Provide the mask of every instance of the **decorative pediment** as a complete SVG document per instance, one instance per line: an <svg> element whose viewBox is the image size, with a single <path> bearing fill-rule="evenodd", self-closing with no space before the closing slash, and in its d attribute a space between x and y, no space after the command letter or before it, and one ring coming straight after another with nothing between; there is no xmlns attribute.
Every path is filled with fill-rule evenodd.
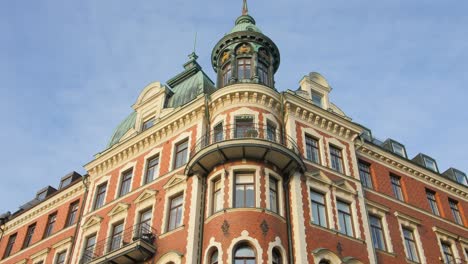
<svg viewBox="0 0 468 264"><path fill-rule="evenodd" d="M85 222L82 227L83 229L87 229L95 225L99 225L103 219L104 218L95 215L93 216L92 216L87 220Z"/></svg>
<svg viewBox="0 0 468 264"><path fill-rule="evenodd" d="M329 185L331 185L333 182L324 172L320 170L317 170L307 174L314 178L319 180Z"/></svg>
<svg viewBox="0 0 468 264"><path fill-rule="evenodd" d="M114 216L122 212L126 212L128 210L129 206L129 204L123 203L118 203L118 204L114 206L114 207L108 214L108 216Z"/></svg>
<svg viewBox="0 0 468 264"><path fill-rule="evenodd" d="M147 200L147 199L154 198L158 192L155 190L147 189L141 193L135 200L134 202L136 203L140 203Z"/></svg>
<svg viewBox="0 0 468 264"><path fill-rule="evenodd" d="M356 191L353 187L347 180L341 179L334 182L335 186L336 186L343 190L344 191L351 193L356 193Z"/></svg>
<svg viewBox="0 0 468 264"><path fill-rule="evenodd" d="M181 183L185 182L185 181L187 177L185 175L181 175L177 174L175 175L169 179L167 183L165 184L163 188L165 189L169 189Z"/></svg>
<svg viewBox="0 0 468 264"><path fill-rule="evenodd" d="M150 99L159 94L159 93L164 91L164 86L162 86L160 82L154 82L146 86L140 94L135 104L134 105L134 109L138 108L140 106Z"/></svg>

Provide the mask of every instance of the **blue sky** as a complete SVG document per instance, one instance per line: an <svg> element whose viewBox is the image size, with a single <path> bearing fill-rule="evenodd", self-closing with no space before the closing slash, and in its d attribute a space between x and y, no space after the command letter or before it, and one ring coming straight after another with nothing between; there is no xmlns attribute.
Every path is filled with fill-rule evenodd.
<svg viewBox="0 0 468 264"><path fill-rule="evenodd" d="M0 190L0 212L17 210L18 206L33 198L37 190L48 185L57 186L61 177L73 170L84 173L83 165L92 160L93 155L103 150L115 126L132 111L131 106L144 86L153 81L165 82L179 72L193 48L194 33L198 31L197 52L200 64L210 76L214 76L209 59L212 48L221 37L232 28L235 19L241 12L242 0L221 1L217 0L129 1L118 0L80 1L18 1L4 1L0 10L0 112L3 149L0 153L2 164ZM400 1L396 0L366 1L283 1L249 0L249 8L263 32L275 41L281 52L281 65L276 77L278 90L296 89L301 78L313 70L322 73L332 86L331 100L356 121L372 129L374 135L382 139L391 137L405 144L410 158L421 152L436 158L441 172L452 166L468 172L467 153L468 117L465 102L468 98L468 1Z"/></svg>

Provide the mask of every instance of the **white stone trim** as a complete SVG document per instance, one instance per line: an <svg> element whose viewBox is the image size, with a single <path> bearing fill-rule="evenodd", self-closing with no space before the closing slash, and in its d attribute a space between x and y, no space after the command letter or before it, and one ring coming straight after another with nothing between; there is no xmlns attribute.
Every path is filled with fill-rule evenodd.
<svg viewBox="0 0 468 264"><path fill-rule="evenodd" d="M301 188L301 176L299 172L296 172L291 176L290 183L291 209L293 233L294 249L294 253L296 257L296 264L308 264L306 246L307 245L306 240L305 223L303 207L303 200Z"/></svg>
<svg viewBox="0 0 468 264"><path fill-rule="evenodd" d="M177 228L173 230L175 230L183 226L184 220L184 211L186 196L185 191L187 186L186 181L180 181L177 185L173 186L170 188L166 189L164 200L163 215L161 229L161 234L163 234L169 232L171 232L167 230L168 217L169 216L170 204L171 199L175 197L180 194L182 194L183 198L182 215L181 221L182 225Z"/></svg>
<svg viewBox="0 0 468 264"><path fill-rule="evenodd" d="M220 123L222 123L224 127L225 126L228 124L226 124L227 120L226 119L227 115L225 114L219 114L221 115L217 115L211 122L212 125L211 130L213 130L215 126L219 124Z"/></svg>
<svg viewBox="0 0 468 264"><path fill-rule="evenodd" d="M334 198L330 189L330 185L324 182L318 180L312 177L307 177L307 188L308 186L307 194L309 213L310 219L313 220L312 207L310 192L312 190L324 194L327 216L327 228L334 229L335 225L333 210L333 207L331 202ZM326 177L325 174L321 176Z"/></svg>
<svg viewBox="0 0 468 264"><path fill-rule="evenodd" d="M232 240L230 245L227 250L227 258L228 256L227 264L231 264L233 259L233 251L238 244L243 242L247 242L255 251L256 259L256 263L259 264L263 264L263 250L259 243L257 239L250 236L249 237L249 233L247 230L243 230L240 236Z"/></svg>
<svg viewBox="0 0 468 264"><path fill-rule="evenodd" d="M157 147L159 148L155 148L148 153L148 154L143 157L144 161L144 166L143 164L141 174L140 186L143 186L145 183L146 176L146 172L148 167L148 160L151 158L158 156L159 158L158 168L156 172L155 171L155 176L154 180L160 176L161 160L162 147Z"/></svg>
<svg viewBox="0 0 468 264"><path fill-rule="evenodd" d="M331 263L342 263L342 261L335 253L328 249L322 248L317 248L319 249L315 249L312 253L314 260L314 264L320 264L318 263L322 260L327 260Z"/></svg>
<svg viewBox="0 0 468 264"><path fill-rule="evenodd" d="M36 263L42 261L45 263L46 261L47 256L50 251L50 248L46 248L30 256L31 261L34 263Z"/></svg>
<svg viewBox="0 0 468 264"><path fill-rule="evenodd" d="M111 236L112 235L113 227L114 227L116 223L124 221L123 222L123 233L126 229L126 227L127 217L126 219L127 214L119 214L119 215L112 218L109 218L108 226L107 227L106 238ZM104 250L103 248L103 252L107 252L109 251L108 244ZM123 240L123 238L121 242L122 244Z"/></svg>
<svg viewBox="0 0 468 264"><path fill-rule="evenodd" d="M283 246L281 240L278 236L276 236L274 241L270 242L268 246L268 252L267 250L268 259L268 263L272 263L273 259L272 260L273 254L273 249L277 249L280 251L281 255L282 262L280 263L288 264L287 257L287 252Z"/></svg>
<svg viewBox="0 0 468 264"><path fill-rule="evenodd" d="M302 141L302 145L304 153L303 152L303 156L307 161L306 142L306 134L310 135L318 141L319 153L319 165L325 166L325 156L326 158L325 149L325 140L323 136L318 133L315 129L307 127L302 127L302 135L301 133Z"/></svg>
<svg viewBox="0 0 468 264"><path fill-rule="evenodd" d="M169 252L164 254L157 262L157 264L166 264L172 261L175 264L182 264L182 257L183 255L181 253L173 251L171 251Z"/></svg>
<svg viewBox="0 0 468 264"><path fill-rule="evenodd" d="M327 155L329 163L327 167L331 168L331 156L330 145L333 145L341 149L342 155L343 169L342 174L350 176L351 175L349 167L349 162L347 152L348 148L338 140L334 138L329 138L325 139L327 146L328 151ZM352 160L353 164L357 164L357 163L353 161Z"/></svg>
<svg viewBox="0 0 468 264"><path fill-rule="evenodd" d="M222 245L220 242L216 242L214 237L211 237L209 241L209 243L205 251L204 256L204 262L202 263L209 264L210 264L210 259L209 259L213 251L213 249L216 249L218 252L218 264L223 264L223 256Z"/></svg>
<svg viewBox="0 0 468 264"><path fill-rule="evenodd" d="M337 205L338 200L348 203L350 207L351 211L353 230L354 228L353 233L355 238L362 239L361 235L361 231L359 227L359 224L357 211L357 201L354 195L355 194L345 192L345 189L341 188L332 187L332 188L334 192L335 204L336 205ZM339 219L336 224L337 224L338 230L340 230L340 224ZM336 214L338 218L338 207L336 206L336 213Z"/></svg>
<svg viewBox="0 0 468 264"><path fill-rule="evenodd" d="M437 237L437 243L439 246L440 251L442 259L444 255L442 246L442 242L449 244L455 260L457 264L461 264L462 262L461 261L462 259L460 255L456 245L456 241L457 241L459 236L434 226L432 229L435 233Z"/></svg>
<svg viewBox="0 0 468 264"><path fill-rule="evenodd" d="M65 252L65 263L71 257L70 255L70 251L72 244L72 239L73 238L69 237L51 246L55 251L53 260L55 264L55 262L58 254L62 252Z"/></svg>
<svg viewBox="0 0 468 264"><path fill-rule="evenodd" d="M86 211L89 213L93 211L95 206L97 194L97 187L102 184L106 183L106 191L104 195L104 201L103 205L99 208L95 209L98 210L104 207L105 207L106 203L107 196L109 192L109 184L111 177L111 175L102 176L99 180L92 183L92 188L89 189L91 190L88 194L88 196L93 196L87 198L93 198L88 200L91 202L87 204L87 206Z"/></svg>
<svg viewBox="0 0 468 264"><path fill-rule="evenodd" d="M386 216L387 212L382 210L381 208L374 206L368 203L367 206L369 215L373 215L380 218L386 246L386 251L392 253L394 252L390 233L389 229L389 225ZM370 236L370 242L372 242L372 238ZM370 221L367 221L369 225L370 225Z"/></svg>
<svg viewBox="0 0 468 264"><path fill-rule="evenodd" d="M259 122L259 112L249 108L250 107L245 106L243 107L230 113L230 126L231 124L233 131L235 128L235 117L238 116L245 115L249 115L253 116L253 123L255 124Z"/></svg>
<svg viewBox="0 0 468 264"><path fill-rule="evenodd" d="M235 208L234 199L234 191L235 185L234 181L235 179L235 173L238 171L250 171L254 172L255 190L255 207L260 209L260 167L257 165L234 165L236 166L231 166L229 169L229 185L230 187L228 192L229 200L229 204L230 208Z"/></svg>
<svg viewBox="0 0 468 264"><path fill-rule="evenodd" d="M187 155L186 159L187 163L189 161L191 146L191 140L192 142L191 135L192 133L189 131L181 133L177 136L177 137L172 140L171 145L170 157L169 171L178 170L176 169L180 169L184 166L182 166L178 168L174 168L175 163L175 159L176 145L177 145L183 141L187 140Z"/></svg>
<svg viewBox="0 0 468 264"><path fill-rule="evenodd" d="M403 232L403 227L410 229L414 232L413 233L416 245L418 251L418 255L421 264L426 264L427 262L425 256L424 250L422 246L422 243L420 235L418 230L418 226L421 222L416 222L405 215L401 214L402 213L395 212L394 214L397 218L399 226L400 233L402 244L403 242L403 247L405 254L405 259L407 255L408 255L406 247L404 242L405 240Z"/></svg>
<svg viewBox="0 0 468 264"><path fill-rule="evenodd" d="M265 168L265 179L266 201L266 208L268 208L271 212L270 198L269 177L274 177L277 181L277 189L278 213L280 216L284 216L284 199L283 182L283 178L278 174L272 170L268 168Z"/></svg>
<svg viewBox="0 0 468 264"><path fill-rule="evenodd" d="M189 211L189 215L187 223L188 227L187 235L186 248L186 263L191 263L195 262L194 257L196 258L199 246L199 241L200 237L196 231L200 232L200 211L202 192L202 184L200 184L200 178L196 176L191 177L192 181L191 185L191 195ZM183 216L182 218L182 225L183 223Z"/></svg>

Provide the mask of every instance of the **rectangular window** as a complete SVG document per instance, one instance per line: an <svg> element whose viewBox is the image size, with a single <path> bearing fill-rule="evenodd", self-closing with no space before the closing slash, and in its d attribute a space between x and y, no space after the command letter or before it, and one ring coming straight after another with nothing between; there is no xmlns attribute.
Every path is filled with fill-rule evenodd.
<svg viewBox="0 0 468 264"><path fill-rule="evenodd" d="M267 121L267 140L276 142L276 125L268 120Z"/></svg>
<svg viewBox="0 0 468 264"><path fill-rule="evenodd" d="M64 264L66 259L66 251L61 251L63 252L60 252L57 254L55 264Z"/></svg>
<svg viewBox="0 0 468 264"><path fill-rule="evenodd" d="M405 201L404 200L401 183L400 178L400 177L392 175L390 176L391 180L391 183L393 192L396 198L401 201Z"/></svg>
<svg viewBox="0 0 468 264"><path fill-rule="evenodd" d="M270 176L269 179L269 187L270 205L270 210L273 212L277 213L279 212L278 207L279 209L278 200L278 180L275 178Z"/></svg>
<svg viewBox="0 0 468 264"><path fill-rule="evenodd" d="M441 241L441 244L444 256L443 254L443 257L444 263L453 263L453 264L457 263L455 260L451 247L451 245Z"/></svg>
<svg viewBox="0 0 468 264"><path fill-rule="evenodd" d="M168 223L168 228L167 226L168 231L170 231L177 228L177 227L181 226L182 222L183 198L183 194L181 194L177 196L172 198L170 202L170 209Z"/></svg>
<svg viewBox="0 0 468 264"><path fill-rule="evenodd" d="M154 117L146 121L144 121L142 128L143 131L148 129L152 127L153 126L155 122L155 118Z"/></svg>
<svg viewBox="0 0 468 264"><path fill-rule="evenodd" d="M455 170L454 171L455 177L457 182L461 184L466 186L468 185L467 181L467 176L463 173L459 171Z"/></svg>
<svg viewBox="0 0 468 264"><path fill-rule="evenodd" d="M342 150L334 146L330 145L331 166L332 169L339 172L343 173L343 165Z"/></svg>
<svg viewBox="0 0 468 264"><path fill-rule="evenodd" d="M397 143L393 142L392 141L392 146L393 152L402 157L406 158L406 154L405 150L403 146Z"/></svg>
<svg viewBox="0 0 468 264"><path fill-rule="evenodd" d="M310 191L312 210L312 220L313 224L319 225L326 228L328 227L327 220L326 209L325 200L325 196L322 194L312 190Z"/></svg>
<svg viewBox="0 0 468 264"><path fill-rule="evenodd" d="M238 64L238 79L241 80L246 79L250 79L251 77L251 59L239 59L237 60Z"/></svg>
<svg viewBox="0 0 468 264"><path fill-rule="evenodd" d="M3 257L4 258L5 258L9 257L11 253L16 240L17 234L12 234L14 235L10 235Z"/></svg>
<svg viewBox="0 0 468 264"><path fill-rule="evenodd" d="M112 229L112 234L110 239L109 250L110 251L112 251L120 248L122 243L123 233L123 231L124 223L122 222L115 224Z"/></svg>
<svg viewBox="0 0 468 264"><path fill-rule="evenodd" d="M306 145L306 158L311 161L318 164L320 163L319 147L318 140L309 136L310 135L306 135L305 137Z"/></svg>
<svg viewBox="0 0 468 264"><path fill-rule="evenodd" d="M436 199L436 193L432 191L428 190L426 190L426 195L431 209L434 215L440 215Z"/></svg>
<svg viewBox="0 0 468 264"><path fill-rule="evenodd" d="M426 168L435 172L438 172L436 162L433 160L427 157L423 157L424 163Z"/></svg>
<svg viewBox="0 0 468 264"><path fill-rule="evenodd" d="M384 238L384 234L383 232L381 219L377 216L369 215L371 233L373 242L374 248L382 250L386 250L386 246Z"/></svg>
<svg viewBox="0 0 468 264"><path fill-rule="evenodd" d="M46 238L50 236L53 232L53 231L55 224L57 216L57 213L56 213L49 215L48 220L44 234L43 238Z"/></svg>
<svg viewBox="0 0 468 264"><path fill-rule="evenodd" d="M251 116L245 115L247 116L236 116L235 119L235 138L257 137L257 132L254 128L253 117Z"/></svg>
<svg viewBox="0 0 468 264"><path fill-rule="evenodd" d="M120 197L126 194L130 191L131 187L131 183L133 172L133 170L131 169L124 172L121 177L121 184L119 192L119 197Z"/></svg>
<svg viewBox="0 0 468 264"><path fill-rule="evenodd" d="M70 204L69 210L67 218L66 227L68 227L74 224L76 220L77 215L79 206L79 201L77 201Z"/></svg>
<svg viewBox="0 0 468 264"><path fill-rule="evenodd" d="M94 255L94 251L96 242L96 238L97 234L94 234L86 238L82 260L83 263L87 263L91 261L93 259Z"/></svg>
<svg viewBox="0 0 468 264"><path fill-rule="evenodd" d="M212 192L212 212L213 214L223 209L223 201L221 183L221 178L217 178L217 179L213 181Z"/></svg>
<svg viewBox="0 0 468 264"><path fill-rule="evenodd" d="M136 235L141 238L148 238L149 235L152 235L151 224L152 226L152 209L148 209L148 210L141 212L139 216L139 225L135 235Z"/></svg>
<svg viewBox="0 0 468 264"><path fill-rule="evenodd" d="M237 208L250 207L255 207L255 193L254 176L252 172L236 172L235 175L235 206L233 206Z"/></svg>
<svg viewBox="0 0 468 264"><path fill-rule="evenodd" d="M94 206L94 210L95 210L103 206L105 201L105 197L107 186L107 182L104 183L99 185L96 189L96 196Z"/></svg>
<svg viewBox="0 0 468 264"><path fill-rule="evenodd" d="M230 80L232 76L231 64L227 64L223 69L223 86L224 86L228 85Z"/></svg>
<svg viewBox="0 0 468 264"><path fill-rule="evenodd" d="M72 176L70 176L66 178L61 181L59 188L60 189L67 187L72 181Z"/></svg>
<svg viewBox="0 0 468 264"><path fill-rule="evenodd" d="M218 142L223 140L223 123L219 123L214 127L213 134L213 143Z"/></svg>
<svg viewBox="0 0 468 264"><path fill-rule="evenodd" d="M352 222L351 209L349 204L338 200L337 203L338 214L339 222L339 232L346 235L351 236L353 236L353 229Z"/></svg>
<svg viewBox="0 0 468 264"><path fill-rule="evenodd" d="M258 68L257 66L258 72L259 82L268 86L270 85L269 83L268 72L268 68L264 63L260 62L258 62Z"/></svg>
<svg viewBox="0 0 468 264"><path fill-rule="evenodd" d="M450 199L449 198L449 203L452 214L456 223L460 225L463 225L463 223L457 201Z"/></svg>
<svg viewBox="0 0 468 264"><path fill-rule="evenodd" d="M317 106L322 107L323 107L322 98L323 98L322 95L318 94L319 93L312 92L312 103Z"/></svg>
<svg viewBox="0 0 468 264"><path fill-rule="evenodd" d="M414 232L411 230L403 227L402 230L403 230L404 242L406 250L407 259L411 260L411 261L419 263L419 256L416 244L414 237Z"/></svg>
<svg viewBox="0 0 468 264"><path fill-rule="evenodd" d="M364 187L372 189L373 187L370 170L370 165L364 162L360 161L359 160L358 168L359 166L359 171L361 182Z"/></svg>
<svg viewBox="0 0 468 264"><path fill-rule="evenodd" d="M185 164L186 164L187 160L188 148L188 139L185 140L179 143L175 146L175 154L174 169L178 168Z"/></svg>
<svg viewBox="0 0 468 264"><path fill-rule="evenodd" d="M159 155L156 156L151 158L147 161L147 167L145 177L145 184L147 184L153 181L156 177L156 173L158 172L159 164Z"/></svg>
<svg viewBox="0 0 468 264"><path fill-rule="evenodd" d="M36 223L30 225L27 230L26 236L22 247L23 249L28 247L30 244L36 227Z"/></svg>

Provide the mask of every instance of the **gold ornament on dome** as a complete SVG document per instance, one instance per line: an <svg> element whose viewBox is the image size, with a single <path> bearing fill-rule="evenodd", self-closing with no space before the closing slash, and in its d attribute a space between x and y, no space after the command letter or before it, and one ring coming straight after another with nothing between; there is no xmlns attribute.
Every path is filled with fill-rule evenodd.
<svg viewBox="0 0 468 264"><path fill-rule="evenodd" d="M242 44L242 46L238 48L237 53L238 55L245 54L250 54L251 52L251 48L250 46L246 44Z"/></svg>
<svg viewBox="0 0 468 264"><path fill-rule="evenodd" d="M222 64L227 60L230 58L230 52L226 51L225 51L222 56L221 61Z"/></svg>

